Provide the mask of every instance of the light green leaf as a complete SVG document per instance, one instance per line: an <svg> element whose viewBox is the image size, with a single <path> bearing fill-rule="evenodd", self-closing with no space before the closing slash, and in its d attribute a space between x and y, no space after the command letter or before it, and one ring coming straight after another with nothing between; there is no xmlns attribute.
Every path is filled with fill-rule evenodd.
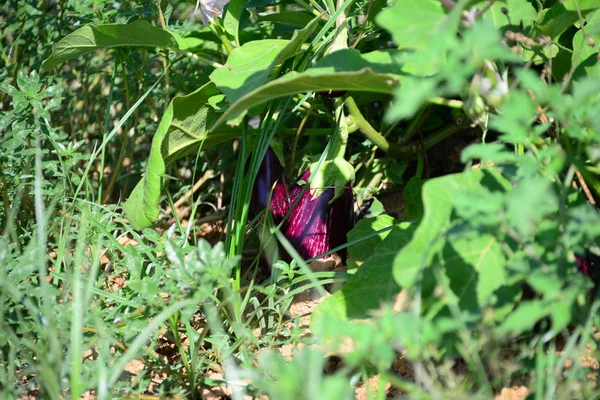
<svg viewBox="0 0 600 400"><path fill-rule="evenodd" d="M399 48L407 48L419 50L424 46L427 46L440 28L446 16L443 6L438 0L406 0L404 1L397 1L392 6L382 10L376 19L377 23L392 34L393 40L398 44Z"/></svg>
<svg viewBox="0 0 600 400"><path fill-rule="evenodd" d="M374 252L378 244L382 242L388 235L390 231L390 229L377 235L350 245L348 249L348 262L349 266L359 266L368 259L369 259ZM383 214L376 217L360 220L352 230L347 235L348 242L352 242L373 233L392 226L395 222L394 218L386 214Z"/></svg>
<svg viewBox="0 0 600 400"><path fill-rule="evenodd" d="M368 318L371 311L378 309L383 302L389 301L400 292L400 288L393 278L392 273L392 263L398 250L409 241L414 229L414 225L409 223L401 223L393 228L384 240L377 246L373 255L369 257L339 291L322 302L314 311L311 323L311 328L318 327L323 320L328 318L357 319Z"/></svg>
<svg viewBox="0 0 600 400"><path fill-rule="evenodd" d="M600 49L600 30L594 34L586 38L583 30L580 30L574 35L573 42L572 65L576 66L575 77L587 76L594 77L600 77L600 61L599 57ZM586 34L590 35L588 27L600 26L600 12L596 12L590 20L585 30Z"/></svg>
<svg viewBox="0 0 600 400"><path fill-rule="evenodd" d="M233 103L245 94L263 85L267 80L272 70L272 65L283 48L285 48L289 41L276 39L266 39L246 43L242 46L235 49L229 56L225 65L216 69L211 73L210 78L221 92L225 94L229 102Z"/></svg>
<svg viewBox="0 0 600 400"><path fill-rule="evenodd" d="M234 103L215 124L212 129L214 129L226 121L232 120L246 112L250 108L273 99L311 91L320 92L334 90L363 91L385 93L390 93L399 83L399 76L391 74L390 71L399 71L399 67L388 52L377 51L363 55L354 50L346 49L331 54L323 58L313 67L302 73L292 72L285 75L264 85L245 95ZM378 63L371 63L371 60L378 60Z"/></svg>
<svg viewBox="0 0 600 400"><path fill-rule="evenodd" d="M172 100L163 116L156 132L153 138L149 157L144 177L136 186L128 199L123 205L126 216L134 228L138 230L151 226L156 220L159 214L159 204L161 192L162 177L165 173L165 164L186 153L189 149L202 143L206 148L213 146L231 138L233 134L219 134L207 135L208 128L219 114L209 105L209 99L219 93L211 82L189 95L177 97Z"/></svg>
<svg viewBox="0 0 600 400"><path fill-rule="evenodd" d="M548 9L544 10L542 19L540 29L544 34L554 39L557 38L565 31L580 20L580 12L572 9L570 10L566 8L562 1ZM581 9L581 15L584 17L592 11L591 9Z"/></svg>
<svg viewBox="0 0 600 400"><path fill-rule="evenodd" d="M600 0L565 0L561 2L567 10L574 11L594 10L600 8Z"/></svg>
<svg viewBox="0 0 600 400"><path fill-rule="evenodd" d="M454 293L460 300L461 309L474 309L485 307L492 293L499 288L506 282L505 265L505 258L500 244L493 235L483 234L473 237L465 237L451 236L444 252L444 262L447 276L450 280L450 285Z"/></svg>
<svg viewBox="0 0 600 400"><path fill-rule="evenodd" d="M226 32L227 32L233 36L237 45L240 45L239 33L240 27L240 21L243 13L245 9L246 0L231 0L227 5L227 9L225 14L223 18L223 26Z"/></svg>
<svg viewBox="0 0 600 400"><path fill-rule="evenodd" d="M304 29L295 31L291 40L266 39L249 42L234 50L229 56L226 63L223 67L215 69L209 77L226 96L229 103L233 103L250 92L262 86L268 79L276 65L295 55L300 51L301 47L318 26L319 18L315 17Z"/></svg>
<svg viewBox="0 0 600 400"><path fill-rule="evenodd" d="M486 11L484 15L484 20L489 20L493 22L496 27L500 28L509 25L518 26L521 22L526 25L537 19L538 13L532 4L526 0L508 0L504 1L496 1L489 10ZM508 11L505 13L502 11L504 10Z"/></svg>
<svg viewBox="0 0 600 400"><path fill-rule="evenodd" d="M48 70L63 62L100 49L120 47L153 47L177 50L181 48L178 36L170 32L154 26L143 20L138 20L129 24L121 24L87 25L66 36L54 45L51 55L42 63L42 69Z"/></svg>
<svg viewBox="0 0 600 400"><path fill-rule="evenodd" d="M537 224L545 217L558 209L558 202L554 191L551 186L550 182L540 177L534 177L522 180L516 188L508 194L507 201L507 219L517 232L525 238L532 236L535 233Z"/></svg>
<svg viewBox="0 0 600 400"><path fill-rule="evenodd" d="M498 333L503 335L511 332L517 335L532 328L539 320L548 315L551 311L545 304L535 299L534 301L522 302L520 306L508 316L498 329Z"/></svg>
<svg viewBox="0 0 600 400"><path fill-rule="evenodd" d="M423 185L422 194L424 210L424 215L410 242L395 256L393 263L393 272L395 280L404 288L411 287L422 269L430 264L435 254L443 248L445 241L445 231L449 225L452 208L452 197L459 190L464 190L469 183L477 178L476 171L471 171L467 173L450 175L429 180Z"/></svg>

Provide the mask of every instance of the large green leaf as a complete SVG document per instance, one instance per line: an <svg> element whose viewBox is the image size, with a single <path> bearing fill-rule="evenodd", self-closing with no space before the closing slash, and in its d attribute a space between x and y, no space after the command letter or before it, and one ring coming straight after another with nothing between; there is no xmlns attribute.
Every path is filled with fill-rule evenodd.
<svg viewBox="0 0 600 400"><path fill-rule="evenodd" d="M100 49L120 47L156 47L177 50L185 46L177 35L170 32L154 26L143 20L138 20L129 24L121 24L87 25L69 34L54 45L51 55L42 63L42 69L48 70L63 62Z"/></svg>
<svg viewBox="0 0 600 400"><path fill-rule="evenodd" d="M229 56L226 63L223 67L215 69L210 76L211 81L225 94L229 102L233 103L248 93L260 87L266 82L276 65L297 54L302 46L318 26L319 17L315 17L304 29L295 31L291 40L266 39L249 42L234 50Z"/></svg>
<svg viewBox="0 0 600 400"><path fill-rule="evenodd" d="M245 6L246 0L231 0L227 5L227 9L225 14L223 18L223 25L226 31L233 36L237 45L241 44L240 43L239 33L240 29L240 22L242 18L242 15L245 10Z"/></svg>
<svg viewBox="0 0 600 400"><path fill-rule="evenodd" d="M153 139L147 166L144 177L136 186L128 199L123 205L126 216L134 228L140 230L153 224L158 217L162 178L165 172L165 164L184 154L201 143L206 147L213 146L231 138L236 133L207 135L208 128L219 115L210 103L215 96L220 96L213 83L209 83L189 95L176 97L172 100L163 116Z"/></svg>
<svg viewBox="0 0 600 400"><path fill-rule="evenodd" d="M443 5L438 0L406 0L404 1L396 1L394 5L380 12L376 20L377 23L391 33L394 40L400 48L408 48L418 50L425 46L427 46L440 28L446 16Z"/></svg>
<svg viewBox="0 0 600 400"><path fill-rule="evenodd" d="M272 70L272 65L281 51L288 44L289 40L269 39L261 40L251 41L236 49L230 54L225 65L216 69L211 73L210 78L221 92L225 94L229 102L233 103L245 94L263 85L267 80Z"/></svg>
<svg viewBox="0 0 600 400"><path fill-rule="evenodd" d="M410 239L414 230L414 225L409 223L401 223L393 228L382 242L376 246L375 250L371 257L362 264L358 270L344 285L341 290L322 302L313 313L312 326L318 326L325 318L359 319L368 318L371 311L378 309L382 302L392 301L393 296L400 292L400 288L393 278L392 273L392 266L395 255Z"/></svg>
<svg viewBox="0 0 600 400"><path fill-rule="evenodd" d="M304 12L294 11L282 12L270 14L260 16L257 20L257 22L261 22L265 21L281 23L303 26L303 27L307 25L314 19L314 15Z"/></svg>
<svg viewBox="0 0 600 400"><path fill-rule="evenodd" d="M394 260L394 277L401 286L406 288L411 287L417 278L420 271L431 263L435 254L442 249L445 241L445 232L449 225L452 208L452 200L454 193L464 188L467 183L474 178L471 174L464 173L441 177L427 181L422 187L422 196L424 211L423 218L412 239L397 255Z"/></svg>
<svg viewBox="0 0 600 400"><path fill-rule="evenodd" d="M287 74L260 87L240 98L225 112L212 129L227 121L244 114L248 109L273 99L311 91L320 92L333 90L362 91L385 93L391 93L399 82L401 68L395 61L392 52L378 51L361 55L357 50L345 49L326 56L313 67L301 73L293 72Z"/></svg>
<svg viewBox="0 0 600 400"><path fill-rule="evenodd" d="M574 35L573 42L572 65L576 66L575 77L587 76L594 77L600 77L600 29L594 33L594 27L600 27L600 12L596 12L586 26L585 32L588 36L584 35L584 30L580 30Z"/></svg>
<svg viewBox="0 0 600 400"><path fill-rule="evenodd" d="M473 310L485 307L493 293L506 282L505 265L505 258L500 244L493 235L484 234L473 237L451 237L444 250L443 258L446 274L450 281L450 286L456 296L463 310Z"/></svg>
<svg viewBox="0 0 600 400"><path fill-rule="evenodd" d="M357 240L361 240L354 244L351 244L348 248L348 262L349 266L359 266L367 260L374 253L376 248L387 236L390 232L390 229L363 240L360 239L394 225L394 218L386 214L382 214L375 217L360 220L352 230L347 234L347 238L350 243Z"/></svg>
<svg viewBox="0 0 600 400"><path fill-rule="evenodd" d="M521 24L528 24L537 19L538 14L534 6L527 0L507 0L503 1L496 1L484 15L484 19L487 20L492 21L496 27L500 28L509 25L517 26Z"/></svg>
<svg viewBox="0 0 600 400"><path fill-rule="evenodd" d="M574 11L583 11L594 10L600 8L600 0L565 0L561 2L567 10Z"/></svg>

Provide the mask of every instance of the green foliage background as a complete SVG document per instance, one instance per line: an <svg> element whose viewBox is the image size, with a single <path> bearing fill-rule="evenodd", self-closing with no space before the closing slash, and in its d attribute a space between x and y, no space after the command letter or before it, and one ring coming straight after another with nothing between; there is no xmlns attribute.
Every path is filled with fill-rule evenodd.
<svg viewBox="0 0 600 400"><path fill-rule="evenodd" d="M0 70L0 398L78 398L86 392L103 399L148 395L200 399L208 388L222 388L233 397L246 395L283 399L350 398L361 389L371 398L490 398L506 387L524 385L532 398L595 398L598 394L580 357L597 358L600 219L596 205L600 198L600 0L512 0L280 1L232 0L214 23L203 25L192 3L181 1L10 1L0 6L2 64ZM267 264L260 257L278 241L290 245L268 218L250 218L249 205L259 165L269 145L278 153L290 182L310 167L317 195L331 186L339 193L352 181L359 221L348 235L348 270L315 272L301 259ZM295 295L311 291L322 296L333 291L312 313L308 337L298 316L289 316ZM399 193L400 213L383 204L391 191ZM138 374L126 375L134 359L143 366ZM578 265L583 258L592 265L586 276ZM278 354L283 347L295 349L289 358ZM408 366L410 373L398 372L398 362ZM336 369L330 366L333 356L341 360Z"/></svg>

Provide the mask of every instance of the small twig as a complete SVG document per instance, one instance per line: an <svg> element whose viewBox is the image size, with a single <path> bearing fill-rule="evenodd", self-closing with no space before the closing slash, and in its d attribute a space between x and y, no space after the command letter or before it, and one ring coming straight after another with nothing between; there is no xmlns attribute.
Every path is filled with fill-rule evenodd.
<svg viewBox="0 0 600 400"><path fill-rule="evenodd" d="M450 10L452 10L455 8L456 4L451 0L439 0L440 3Z"/></svg>
<svg viewBox="0 0 600 400"><path fill-rule="evenodd" d="M580 171L576 168L575 171L578 181L589 203L594 206L596 205L596 202L584 179Z"/></svg>
<svg viewBox="0 0 600 400"><path fill-rule="evenodd" d="M475 14L475 17L476 19L481 17L484 13L492 7L495 2L495 0L490 0L484 7Z"/></svg>

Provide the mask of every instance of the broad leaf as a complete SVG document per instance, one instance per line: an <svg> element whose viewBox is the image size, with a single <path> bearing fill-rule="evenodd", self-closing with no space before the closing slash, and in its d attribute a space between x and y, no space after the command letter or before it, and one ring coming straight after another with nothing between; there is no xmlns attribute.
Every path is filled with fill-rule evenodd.
<svg viewBox="0 0 600 400"><path fill-rule="evenodd" d="M270 39L249 42L240 47L235 49L228 58L226 64L222 67L216 69L211 73L210 78L221 92L225 94L229 102L233 103L245 94L263 85L267 80L272 70L272 66L273 62L284 47L288 44L288 40Z"/></svg>
<svg viewBox="0 0 600 400"><path fill-rule="evenodd" d="M265 15L258 18L257 22L261 22L265 21L281 23L296 25L304 27L308 25L314 18L313 15L305 12L295 11L288 11L284 12L269 14Z"/></svg>
<svg viewBox="0 0 600 400"><path fill-rule="evenodd" d="M450 281L450 285L454 293L458 298L462 310L474 310L485 307L494 291L501 287L506 282L505 265L505 258L499 242L492 235L484 234L473 237L459 237L453 236L444 249L443 259L447 275Z"/></svg>
<svg viewBox="0 0 600 400"><path fill-rule="evenodd" d="M392 273L392 264L396 254L410 239L414 230L414 225L407 223L401 223L393 228L386 237L375 249L374 254L365 261L358 270L344 285L342 289L321 303L313 313L313 319L310 326L318 326L324 318L361 319L369 317L371 311L378 309L382 303L391 301L394 295L399 294L400 288L393 278Z"/></svg>
<svg viewBox="0 0 600 400"><path fill-rule="evenodd" d="M478 179L471 173L463 173L436 178L428 181L423 185L422 193L424 212L423 217L411 240L396 256L394 260L394 277L401 286L407 288L412 286L423 268L431 264L434 255L443 248L445 240L445 231L449 225L452 208L452 197L459 190L463 190L467 184Z"/></svg>
<svg viewBox="0 0 600 400"><path fill-rule="evenodd" d="M576 66L575 75L576 78L581 76L600 77L600 60L599 56L600 48L600 30L594 34L590 35L590 27L600 26L600 12L596 12L586 27L585 32L588 36L584 35L584 30L580 30L574 35L573 42L572 65Z"/></svg>
<svg viewBox="0 0 600 400"><path fill-rule="evenodd" d="M394 40L401 49L408 48L418 50L427 45L440 28L446 16L443 6L438 0L407 0L405 1L396 1L395 4L381 12L376 19L376 22L391 33Z"/></svg>
<svg viewBox="0 0 600 400"><path fill-rule="evenodd" d="M508 25L519 26L521 23L528 24L537 19L538 14L534 6L527 0L507 0L505 1L496 1L484 15L484 19L492 21L496 27L500 28Z"/></svg>
<svg viewBox="0 0 600 400"><path fill-rule="evenodd" d="M369 238L350 245L348 248L348 262L349 266L359 266L368 259L374 253L376 248L389 234L391 230L387 230ZM392 226L395 222L394 218L385 214L383 214L376 217L360 220L352 230L347 234L347 238L350 243L365 237L379 231Z"/></svg>
<svg viewBox="0 0 600 400"><path fill-rule="evenodd" d="M161 190L162 178L165 172L166 163L186 153L190 147L196 146L201 143L208 147L213 146L231 138L231 134L213 135L207 136L208 128L216 118L218 114L208 101L219 93L211 82L189 95L174 98L169 105L153 138L150 154L145 174L141 181L136 185L129 198L123 205L126 216L134 228L138 230L151 226L156 220L159 214L159 205Z"/></svg>
<svg viewBox="0 0 600 400"><path fill-rule="evenodd" d="M153 47L177 50L185 46L175 34L154 26L143 20L138 20L129 24L121 24L87 25L66 36L54 45L51 55L42 63L42 69L48 70L63 62L100 49L120 47Z"/></svg>
<svg viewBox="0 0 600 400"><path fill-rule="evenodd" d="M377 51L362 55L354 50L346 49L331 54L325 57L313 67L302 73L292 72L270 82L240 98L225 112L212 129L227 121L234 119L253 107L273 99L311 91L320 92L333 90L362 91L385 93L391 93L399 82L399 76L391 73L393 71L400 72L400 67L395 62L390 52ZM372 63L371 60L377 60Z"/></svg>
<svg viewBox="0 0 600 400"><path fill-rule="evenodd" d="M532 301L524 302L514 311L508 316L498 329L498 334L506 334L510 332L515 334L519 334L527 330L531 330L538 321L551 313L551 311L546 304L538 300L534 300Z"/></svg>
<svg viewBox="0 0 600 400"><path fill-rule="evenodd" d="M225 94L229 102L233 103L248 93L262 86L268 79L276 65L297 54L301 47L317 27L320 18L316 17L304 29L296 31L291 40L268 39L249 42L234 50L229 56L226 63L223 67L215 69L210 76L211 81Z"/></svg>
<svg viewBox="0 0 600 400"><path fill-rule="evenodd" d="M245 6L246 0L231 0L227 5L227 9L225 14L223 18L223 25L226 31L233 36L237 45L241 44L240 43L239 34L240 27L240 23L242 15L245 10Z"/></svg>

